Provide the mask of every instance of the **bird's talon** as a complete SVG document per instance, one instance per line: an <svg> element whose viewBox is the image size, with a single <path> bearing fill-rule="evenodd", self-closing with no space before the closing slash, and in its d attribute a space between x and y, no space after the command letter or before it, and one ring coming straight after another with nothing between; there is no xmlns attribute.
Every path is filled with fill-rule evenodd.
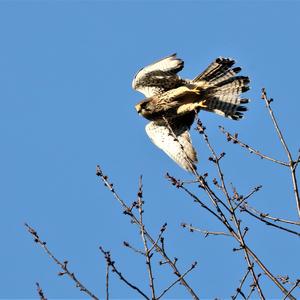
<svg viewBox="0 0 300 300"><path fill-rule="evenodd" d="M207 108L208 107L206 103L208 101L204 100L200 102L199 101L198 107Z"/></svg>
<svg viewBox="0 0 300 300"><path fill-rule="evenodd" d="M194 88L193 91L195 93L198 95L200 95L200 90L197 86L197 88Z"/></svg>

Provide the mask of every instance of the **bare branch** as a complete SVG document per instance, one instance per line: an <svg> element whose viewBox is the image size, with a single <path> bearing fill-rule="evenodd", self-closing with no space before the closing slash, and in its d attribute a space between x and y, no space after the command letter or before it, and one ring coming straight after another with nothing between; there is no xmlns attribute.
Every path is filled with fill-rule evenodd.
<svg viewBox="0 0 300 300"><path fill-rule="evenodd" d="M223 151L219 157L218 156L209 141L208 136L206 133L206 129L203 125L201 121L197 118L197 131L201 134L204 139L205 142L213 156L214 157L210 157L209 161L210 160L214 162L217 168L220 180L221 180L221 188L223 192L226 197L228 203L228 207L231 214L232 213L231 208L230 210L231 204L230 197L226 187L224 179L224 175L222 171L219 163L220 159L224 157L225 155L225 153Z"/></svg>
<svg viewBox="0 0 300 300"><path fill-rule="evenodd" d="M248 295L246 298L246 300L252 299L250 298L255 289L255 287L256 286L252 285Z"/></svg>
<svg viewBox="0 0 300 300"><path fill-rule="evenodd" d="M265 102L266 106L268 110L274 126L275 128L281 143L283 146L290 161L292 161L292 157L288 147L286 143L282 133L280 129L274 114L270 104L274 101L273 100L272 98L268 99L267 94L265 88L262 88L262 92L261 97Z"/></svg>
<svg viewBox="0 0 300 300"><path fill-rule="evenodd" d="M289 166L291 172L293 188L299 217L300 217L300 199L299 192L296 175L296 168L299 162L299 156L298 156L296 161L293 160L291 153L287 145L274 114L270 104L274 100L272 99L268 99L267 94L265 88L263 88L262 91L261 97L265 102L266 106L268 110L274 126L281 143L287 155L289 162L288 166Z"/></svg>
<svg viewBox="0 0 300 300"><path fill-rule="evenodd" d="M232 235L224 232L216 232L204 230L202 230L193 226L190 224L185 223L181 223L181 225L183 228L187 228L190 232L194 232L194 231L202 233L205 237L209 236L210 235L220 235L232 237Z"/></svg>
<svg viewBox="0 0 300 300"><path fill-rule="evenodd" d="M206 181L202 177L198 175L196 169L194 173L195 174L200 183L200 187L204 189L208 195L217 210L217 214L201 201L192 193L177 180L173 177L167 174L167 178L178 188L182 189L186 192L197 202L215 216L218 220L222 222L229 231L232 236L240 243L241 247L244 251L245 258L247 262L249 268L251 268L251 273L253 277L255 286L257 289L261 299L265 299L263 295L254 271L252 267L252 263L249 257L249 254L267 275L278 287L285 295L289 292L280 283L276 278L266 267L259 259L251 249L245 244L244 238L245 232L242 233L240 227L240 220L236 219L235 212L232 206L229 195L225 193L227 199L230 206L230 210L226 205L220 198L215 195L208 185ZM218 203L222 203L223 207L225 207L230 212L238 232L234 231L220 207ZM211 160L216 164L219 171L219 160L224 156L217 157L214 151L212 151L213 157ZM205 134L205 129L202 125L197 128L200 134ZM295 300L295 298L291 295L289 295L289 298ZM207 136L203 138L207 141ZM222 181L222 176L220 176L220 177Z"/></svg>
<svg viewBox="0 0 300 300"><path fill-rule="evenodd" d="M218 171L219 177L221 181L221 186L223 193L226 197L231 217L236 228L236 232L230 230L230 234L240 243L242 250L243 248L245 258L249 268L254 281L255 286L261 299L265 299L261 288L259 284L258 279L254 271L253 264L246 249L246 244L244 239L244 235L241 231L240 222L237 217L230 197L225 183L224 176L223 172L220 165L220 158L224 157L225 153L223 153L218 157L214 149L211 144L205 131L206 128L202 125L201 121L198 118L197 123L197 128L198 132L202 135L208 147L211 152L213 157L211 159L215 164ZM222 223L228 228L224 222Z"/></svg>
<svg viewBox="0 0 300 300"><path fill-rule="evenodd" d="M241 200L240 198L238 204L234 207L234 211L235 210L239 207L248 199L254 194L259 191L262 187L262 185L258 185L260 186L255 187L249 194L244 197L241 197Z"/></svg>
<svg viewBox="0 0 300 300"><path fill-rule="evenodd" d="M47 300L47 298L45 296L43 291L38 282L36 282L37 291L39 296L40 300Z"/></svg>
<svg viewBox="0 0 300 300"><path fill-rule="evenodd" d="M298 156L296 160L293 168L296 169L298 165L300 162L300 148L298 151Z"/></svg>
<svg viewBox="0 0 300 300"><path fill-rule="evenodd" d="M199 132L203 137L212 155L209 159L215 164L220 180L220 184L215 178L213 182L223 193L225 197L225 201L215 193L206 180L207 174L203 176L199 175L192 162L188 160L188 156L186 156L192 170L197 180L187 182L176 179L167 173L166 178L177 188L184 190L195 202L199 204L222 223L229 232L212 232L201 230L190 225L183 224L192 231L199 231L207 236L211 234L218 235L225 235L234 237L239 245L239 249L243 251L248 267L249 273L253 278L253 282L250 293L246 299L249 298L253 291L256 289L261 299L265 299L259 283L260 274L256 274L254 270L254 261L289 299L296 300L291 294L276 278L249 247L245 241L245 236L248 231L248 227L242 228L241 221L237 215L237 208L243 210L248 209L246 200L261 188L261 186L257 187L246 196L240 196L235 189L233 197L230 196L225 183L224 174L220 165L220 160L224 157L225 153L218 155L212 146L205 132L205 128L198 119L197 128ZM139 198L138 205L140 217L139 219L132 213L133 205L130 209L123 200L117 199L122 205L124 209L124 213L130 216L133 222L140 227L142 236L144 243L145 253L149 253L154 249L160 253L163 258L161 264L169 264L174 270L176 267L176 261L172 261L166 256L164 246L164 239L161 234L155 242L145 229L142 218L143 211L142 210L143 201ZM295 162L289 155L289 163L277 160L261 153L257 150L242 142L238 139L237 135L232 135L221 128L222 132L226 134L228 139L238 144L259 156L291 169L294 191L297 199L298 190L295 173L297 167L299 163L299 156ZM190 183L199 183L199 187L204 191L209 198L213 206L212 208L201 200L184 185ZM259 216L249 210L255 216L262 219L264 223L282 230L295 234L299 236L297 232L267 221L265 216ZM102 172L98 166L97 175L101 177L107 187L109 188L116 198L119 198L114 189L112 184L108 182L107 177ZM170 133L179 144L178 140L167 120L165 119L166 126L168 126ZM153 281L152 273L148 269L150 284L151 287L151 276ZM189 288L186 286L194 299L198 299ZM147 240L152 244L151 251L148 249ZM180 274L175 273L180 279ZM277 221L286 220L282 219L278 219ZM297 225L297 224L286 222L290 224ZM270 105L270 100L266 105ZM181 144L182 149L185 154L184 149ZM242 295L241 288L239 293ZM243 294L243 298L247 297ZM161 245L157 242L160 241ZM281 140L283 139L281 134Z"/></svg>
<svg viewBox="0 0 300 300"><path fill-rule="evenodd" d="M136 291L147 300L149 300L151 299L136 286L128 281L116 267L115 265L115 261L113 261L111 260L111 256L109 251L105 251L101 246L99 248L106 260L108 266L111 267L112 271L112 272L116 273L121 281L122 281L131 288Z"/></svg>
<svg viewBox="0 0 300 300"><path fill-rule="evenodd" d="M120 197L116 192L114 188L113 189L113 184L108 181L108 176L104 175L99 165L97 165L96 170L96 175L100 177L104 184L111 192L116 200L120 203L124 210L124 214L129 215L131 219L132 222L140 227L138 218L134 215L132 211ZM165 250L163 241L163 237L161 237L161 247L152 237L144 227L144 234L145 236L152 245L154 245L155 250L161 255L165 262L166 263L173 269L173 272L176 276L181 277L181 274L175 263L170 259ZM186 282L184 278L181 278L180 281L181 283L187 290L190 293L194 300L199 300L199 298L194 291L187 282Z"/></svg>
<svg viewBox="0 0 300 300"><path fill-rule="evenodd" d="M246 298L246 297L242 292L242 288L246 280L246 279L250 272L250 268L248 266L247 271L243 277L238 288L236 289L236 293L233 297L232 295L232 300L235 300L240 293L241 295L245 300Z"/></svg>
<svg viewBox="0 0 300 300"><path fill-rule="evenodd" d="M106 300L109 300L109 270L110 266L108 262L106 260L106 281L105 279L106 285Z"/></svg>
<svg viewBox="0 0 300 300"><path fill-rule="evenodd" d="M242 212L245 212L252 216L256 219L259 220L267 225L271 226L290 233L298 236L299 237L300 237L300 233L290 229L270 222L264 219L263 217L252 212L247 208L247 203L244 203L240 208Z"/></svg>
<svg viewBox="0 0 300 300"><path fill-rule="evenodd" d="M225 127L219 126L219 130L220 129L222 133L226 135L227 141L231 141L233 144L237 144L246 149L251 153L255 154L263 159L265 159L284 166L289 166L289 164L285 162L278 160L264 154L252 147L238 139L238 134L236 133L233 135L224 129L224 128Z"/></svg>
<svg viewBox="0 0 300 300"><path fill-rule="evenodd" d="M247 252L251 255L254 260L260 267L264 272L277 286L282 292L283 293L286 295L288 294L288 292L280 283L277 279L267 268L256 255L248 246L246 246ZM289 297L288 298L292 300L296 300L295 296L294 298L291 294L287 296Z"/></svg>
<svg viewBox="0 0 300 300"><path fill-rule="evenodd" d="M289 294L286 294L284 298L283 299L283 300L287 299L287 298L292 292L294 290L299 286L300 286L300 279L297 279L295 284L294 285L288 293Z"/></svg>
<svg viewBox="0 0 300 300"><path fill-rule="evenodd" d="M275 222L279 222L288 224L300 226L300 222L298 221L296 221L288 220L276 217L271 216L267 213L264 213L259 211L255 208L251 207L247 202L247 209L248 209L254 213L265 219L267 219L271 220Z"/></svg>
<svg viewBox="0 0 300 300"><path fill-rule="evenodd" d="M168 287L155 299L157 300L161 299L169 290L179 282L189 273L196 267L197 263L198 262L194 262L188 270L184 273Z"/></svg>
<svg viewBox="0 0 300 300"><path fill-rule="evenodd" d="M164 223L161 228L160 231L160 232L156 240L155 241L155 242L151 247L149 250L149 252L153 252L151 251L156 247L157 243L161 240L162 236L165 231L167 227L167 223Z"/></svg>
<svg viewBox="0 0 300 300"><path fill-rule="evenodd" d="M132 250L136 253L141 254L139 255L145 256L145 252L141 250L137 249L130 244L128 243L130 242L124 241L123 244L124 246Z"/></svg>
<svg viewBox="0 0 300 300"><path fill-rule="evenodd" d="M199 197L198 197L183 185L178 185L178 180L174 177L167 173L165 177L170 181L172 185L177 186L175 187L180 188L183 190L190 196L193 198L194 202L198 203L199 205L208 211L213 215L220 221L223 222L223 219L209 207L202 201L201 201Z"/></svg>
<svg viewBox="0 0 300 300"><path fill-rule="evenodd" d="M151 288L152 299L156 299L155 293L154 280L153 275L151 262L152 254L149 250L148 244L145 235L145 226L143 222L143 202L144 204L142 197L143 197L143 193L142 176L140 176L139 182L138 199L137 204L138 202L138 207L140 219L139 221L141 237L143 241L145 254L146 258L146 264L148 272L150 290Z"/></svg>
<svg viewBox="0 0 300 300"><path fill-rule="evenodd" d="M206 205L194 194L185 187L181 185L179 188L180 188L193 198L196 203L198 203L204 208L217 218L219 221L223 223L229 232L238 242L240 241L238 235L231 226L226 223L223 222L222 218L218 215ZM280 283L276 278L267 268L256 255L246 244L241 248L247 249L247 253L249 253L255 261L266 274L275 284L284 294L287 294L288 292ZM171 181L173 185L177 185L174 182L175 178L167 174L167 178ZM292 300L296 300L296 298L289 294L289 298Z"/></svg>
<svg viewBox="0 0 300 300"><path fill-rule="evenodd" d="M69 270L67 264L68 266L68 261L66 261L62 262L55 257L49 249L44 241L41 240L36 230L31 227L26 223L25 224L25 228L26 227L28 232L33 236L35 242L41 246L47 254L62 270L62 272L58 273L59 276L63 276L66 275L72 280L75 282L75 286L81 291L89 296L94 300L98 300L98 298L81 283L77 278L74 273Z"/></svg>

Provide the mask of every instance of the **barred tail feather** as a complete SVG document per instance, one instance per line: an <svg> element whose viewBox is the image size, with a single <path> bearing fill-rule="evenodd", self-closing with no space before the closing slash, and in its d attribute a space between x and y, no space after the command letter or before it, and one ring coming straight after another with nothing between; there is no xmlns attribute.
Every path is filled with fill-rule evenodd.
<svg viewBox="0 0 300 300"><path fill-rule="evenodd" d="M219 57L212 63L208 66L206 70L205 70L192 81L194 82L201 81L205 81L210 82L214 80L222 78L227 72L228 70L232 71L234 70L230 68L236 63L233 59ZM237 72L241 71L238 68Z"/></svg>
<svg viewBox="0 0 300 300"><path fill-rule="evenodd" d="M235 64L234 60L227 58L217 58L207 69L195 78L192 82L205 89L204 92L204 98L205 98L207 107L204 109L235 120L240 120L243 116L243 112L247 110L247 108L240 104L245 104L249 102L249 99L240 97L241 94L249 90L249 86L248 85L250 81L248 77L244 76L236 76L242 69L239 67L231 68Z"/></svg>
<svg viewBox="0 0 300 300"><path fill-rule="evenodd" d="M236 120L243 118L243 112L247 111L248 109L244 106L239 104L249 103L249 99L241 99L234 97L232 98L231 102L225 101L220 100L220 97L214 97L212 96L207 98L207 108L203 109L231 119ZM230 99L225 99L228 100Z"/></svg>

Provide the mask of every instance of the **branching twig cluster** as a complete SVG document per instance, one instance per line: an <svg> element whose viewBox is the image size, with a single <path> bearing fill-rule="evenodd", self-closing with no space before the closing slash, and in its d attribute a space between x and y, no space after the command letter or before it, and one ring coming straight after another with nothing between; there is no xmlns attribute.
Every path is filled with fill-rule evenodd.
<svg viewBox="0 0 300 300"><path fill-rule="evenodd" d="M269 278L282 292L284 299L296 300L292 294L300 284L300 279L290 281L289 276L275 276L264 263L262 258L258 257L252 249L248 241L249 227L243 225L242 217L245 213L257 220L273 228L297 237L300 236L298 230L300 222L291 220L281 217L274 217L267 213L263 213L249 204L249 201L263 186L256 186L245 196L241 195L235 187L228 188L221 162L225 156L224 152L218 154L211 143L207 134L206 129L198 118L196 131L202 136L210 152L209 160L215 168L217 174L216 178L211 179L208 173L200 175L186 154L186 159L194 176L193 180L181 180L176 178L168 173L166 175L167 180L178 189L183 191L198 205L212 216L214 220L223 226L222 231L212 231L201 229L185 222L180 225L192 232L198 232L206 236L225 236L234 240L237 245L232 251L243 254L246 263L244 274L232 297L233 300L239 298L248 299L256 293L260 299L268 299L263 290L262 278ZM156 236L151 234L144 221L144 206L142 176L140 180L136 200L129 204L120 197L113 184L98 165L95 173L120 204L124 215L130 218L131 223L136 225L142 242L142 249L136 247L127 241L122 242L124 246L145 259L145 269L148 277L149 289L144 291L124 275L119 269L116 262L112 259L110 251L106 251L103 247L99 248L105 259L106 263L105 292L107 300L110 296L109 289L110 271L114 274L129 288L133 290L141 297L145 299L158 300L164 297L173 287L179 283L183 286L194 300L198 300L199 297L191 286L186 280L186 276L196 267L197 261L184 271L180 271L177 264L178 258L173 258L167 253L164 234L167 228L167 223L163 224ZM266 90L262 89L262 95L280 141L287 155L287 161L282 161L262 153L255 148L240 140L237 133L233 135L220 126L221 132L225 134L228 141L238 145L261 158L290 169L294 194L297 205L297 210L300 217L300 207L299 192L296 175L296 170L300 161L300 155L294 160L286 143L270 104L274 100L267 98ZM66 275L75 282L77 288L93 299L98 299L93 293L88 290L68 268L67 261L61 262L53 255L34 229L25 223L28 232L34 237L35 242L39 244L53 261L61 268L60 276ZM168 265L176 277L171 283L159 291L155 279L154 273L158 271L158 267L154 265L153 259L154 255L160 256L159 266ZM167 119L165 119L166 125L174 139L180 144ZM46 299L38 283L36 287L41 300ZM198 188L195 193L190 187L195 184ZM184 147L180 145L183 152Z"/></svg>
<svg viewBox="0 0 300 300"><path fill-rule="evenodd" d="M62 262L57 258L54 255L49 249L46 243L47 242L42 241L36 230L34 229L26 223L25 224L25 228L26 226L28 232L33 236L34 240L34 242L41 246L49 257L61 268L61 270L58 274L58 276L67 276L73 281L74 281L75 285L80 291L84 293L91 298L95 300L98 300L98 297L97 297L88 289L82 284L74 273L69 270L68 265L68 261L64 261ZM40 288L39 292L39 294L41 290ZM39 285L38 288L39 290Z"/></svg>
<svg viewBox="0 0 300 300"><path fill-rule="evenodd" d="M195 202L199 204L224 225L230 235L236 239L239 244L241 250L243 250L246 261L253 279L253 283L256 288L261 299L265 299L262 290L258 281L258 277L254 270L254 265L250 258L252 256L267 270L266 268L253 252L249 248L246 244L244 238L247 230L241 228L241 221L237 217L236 212L233 206L233 202L229 194L224 180L224 176L220 166L220 160L225 156L225 152L218 156L212 147L206 133L206 129L198 119L197 126L198 132L202 135L213 156L208 159L216 165L218 171L221 183L217 185L223 192L227 201L227 204L219 197L213 191L204 177L195 172L195 176L197 177L199 186L204 191L211 201L213 208L211 208L198 197L171 175L167 174L167 177L173 185L183 190L194 199ZM279 283L275 277L272 278L281 289L287 292L283 286Z"/></svg>
<svg viewBox="0 0 300 300"><path fill-rule="evenodd" d="M280 128L279 127L277 120L273 111L270 104L274 101L272 98L268 98L266 91L263 87L261 97L265 102L268 111L277 134L283 148L286 153L288 161L286 162L276 159L264 154L247 144L239 140L237 133L233 134L229 133L222 127L220 127L221 132L227 136L227 140L239 145L244 148L248 150L249 152L254 154L262 158L262 159L266 159L273 162L278 164L289 168L291 173L293 189L296 202L297 210L300 218L300 200L298 184L297 183L296 170L300 162L300 148L296 159L293 158L290 150L287 144Z"/></svg>
<svg viewBox="0 0 300 300"><path fill-rule="evenodd" d="M143 212L144 214L143 206L144 202L143 198L142 181L142 177L140 177L139 183L139 187L137 195L137 200L128 205L123 201L117 193L113 185L109 180L107 174L106 176L98 165L96 171L96 175L100 177L104 183L104 184L111 192L116 200L121 204L124 214L130 217L132 223L137 225L143 242L144 250L140 250L132 246L129 242L125 241L123 245L133 250L134 252L144 256L146 261L146 266L148 274L149 284L151 296L146 296L147 293L142 291L134 285L129 282L115 267L115 263L111 264L110 252L105 251L101 248L101 250L105 257L108 265L111 266L113 271L118 275L120 279L146 299L159 300L172 288L179 282L185 287L192 297L194 299L200 299L184 278L196 267L197 262L192 263L191 267L183 273L180 272L176 264L178 259L177 258L171 259L166 252L163 234L167 227L167 223L163 224L157 237L157 238L152 237L146 227L143 220ZM160 263L162 265L166 264L170 266L177 278L177 279L170 284L159 294L158 294L154 284L154 279L151 260L154 252L158 253L162 259Z"/></svg>
<svg viewBox="0 0 300 300"><path fill-rule="evenodd" d="M206 179L207 175L203 176L199 175L196 170L194 173L200 187L206 194L213 204L213 208L211 207L188 189L186 185L183 181L179 180L168 174L167 175L168 180L176 187L183 190L205 209L224 225L228 232L239 244L239 248L235 249L243 251L250 273L253 279L253 283L252 287L256 289L261 299L265 299L262 290L258 281L260 274L256 274L254 270L255 262L262 270L288 298L295 299L291 294L269 270L251 249L245 241L245 237L248 231L247 227L241 228L242 221L238 215L238 207L240 212L246 212L255 218L270 226L293 234L299 237L299 232L282 226L266 220L269 215L259 214L249 207L247 200L262 187L257 187L246 196L244 197L238 194L235 188L231 196L226 185L223 172L221 168L220 161L225 156L225 152L218 155L212 146L206 133L206 129L198 119L197 124L197 130L203 137L211 153L211 157L209 157L209 161L213 162L218 173L219 181L215 178L212 181L216 188L221 191L226 201L225 201L214 192ZM265 90L263 90L263 99L266 100L268 109L272 117L273 122L282 143L288 155L289 163L282 162L261 153L252 147L238 140L238 134L232 135L226 132L221 127L221 130L227 134L227 139L245 148L261 157L269 160L284 166L294 167L291 169L295 196L297 202L298 188L295 174L295 170L299 162L299 158L295 161L292 160L291 156L283 137L279 129L275 118L270 106L270 100L267 101ZM295 225L298 225L298 222L286 220L279 218L274 218L270 217L269 219L275 222L282 222ZM207 236L210 231L197 230L190 225L184 224L184 227L188 227L192 232L199 231Z"/></svg>
<svg viewBox="0 0 300 300"><path fill-rule="evenodd" d="M114 262L111 258L111 255L109 251L105 251L101 246L99 248L102 253L104 256L107 263L107 266L111 268L113 273L117 274L117 275L121 281L122 281L128 286L139 293L140 295L146 299L150 299L144 292L135 285L128 281L118 269L115 265L115 260ZM108 280L107 282L106 297L107 299L108 297Z"/></svg>

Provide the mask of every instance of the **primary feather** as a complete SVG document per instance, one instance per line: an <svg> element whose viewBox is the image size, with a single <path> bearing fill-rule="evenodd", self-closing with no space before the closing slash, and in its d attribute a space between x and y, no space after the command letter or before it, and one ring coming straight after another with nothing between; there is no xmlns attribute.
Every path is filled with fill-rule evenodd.
<svg viewBox="0 0 300 300"><path fill-rule="evenodd" d="M141 69L135 76L132 83L132 88L142 93L147 97L153 96L175 88L181 85L182 81L177 73L182 70L184 66L184 61L176 57L176 53L171 55Z"/></svg>

